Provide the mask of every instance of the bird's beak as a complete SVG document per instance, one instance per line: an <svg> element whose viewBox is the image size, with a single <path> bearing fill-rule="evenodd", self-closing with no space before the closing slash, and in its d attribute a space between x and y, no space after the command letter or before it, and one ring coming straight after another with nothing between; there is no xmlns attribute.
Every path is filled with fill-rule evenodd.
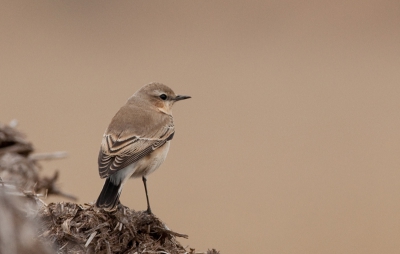
<svg viewBox="0 0 400 254"><path fill-rule="evenodd" d="M179 95L178 95L172 100L177 101L188 99L192 97L191 96Z"/></svg>

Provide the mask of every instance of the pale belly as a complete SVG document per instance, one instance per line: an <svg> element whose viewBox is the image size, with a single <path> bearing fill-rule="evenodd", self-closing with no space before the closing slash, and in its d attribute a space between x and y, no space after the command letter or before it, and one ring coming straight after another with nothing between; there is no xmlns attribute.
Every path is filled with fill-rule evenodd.
<svg viewBox="0 0 400 254"><path fill-rule="evenodd" d="M150 154L126 167L120 170L114 174L110 176L110 180L115 184L118 184L122 182L123 186L127 180L131 177L140 177L149 175L153 172L163 163L166 158L170 145L170 141L167 141L163 146L157 149Z"/></svg>
<svg viewBox="0 0 400 254"><path fill-rule="evenodd" d="M169 150L170 145L170 141L167 141L163 146L157 149L150 154L141 159L135 163L135 169L131 177L139 177L146 176L150 174L156 170L165 160Z"/></svg>

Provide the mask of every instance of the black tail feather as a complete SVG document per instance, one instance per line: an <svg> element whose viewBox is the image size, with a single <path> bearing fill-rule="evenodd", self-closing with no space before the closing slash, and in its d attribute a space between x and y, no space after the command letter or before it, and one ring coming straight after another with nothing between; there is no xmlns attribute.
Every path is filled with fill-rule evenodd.
<svg viewBox="0 0 400 254"><path fill-rule="evenodd" d="M109 210L114 208L117 204L119 200L120 193L119 188L120 190L121 183L120 183L116 185L115 184L111 182L109 178L107 178L104 185L102 190L97 200L96 205L97 207L107 209Z"/></svg>

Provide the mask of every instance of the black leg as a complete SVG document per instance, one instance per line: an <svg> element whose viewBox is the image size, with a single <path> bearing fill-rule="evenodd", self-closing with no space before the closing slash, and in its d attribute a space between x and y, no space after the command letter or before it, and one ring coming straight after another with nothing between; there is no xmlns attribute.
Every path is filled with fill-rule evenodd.
<svg viewBox="0 0 400 254"><path fill-rule="evenodd" d="M145 176L143 176L142 179L144 186L146 195L147 205L147 211L145 211L149 214L153 214L152 213L150 206L148 195L147 188L147 183L146 185L147 180Z"/></svg>

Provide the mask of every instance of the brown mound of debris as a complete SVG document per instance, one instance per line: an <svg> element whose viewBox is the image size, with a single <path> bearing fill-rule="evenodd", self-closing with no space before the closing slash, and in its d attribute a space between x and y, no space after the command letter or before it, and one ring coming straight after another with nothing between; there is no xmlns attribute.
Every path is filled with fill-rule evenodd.
<svg viewBox="0 0 400 254"><path fill-rule="evenodd" d="M175 254L188 253L180 244L175 237L183 237L187 238L187 236L169 230L163 222L153 215L141 211L137 212L119 204L115 212L107 212L90 204L83 206L72 203L51 203L40 210L38 215L42 221L40 236L44 241L54 243L60 254L61 253L168 253Z"/></svg>

